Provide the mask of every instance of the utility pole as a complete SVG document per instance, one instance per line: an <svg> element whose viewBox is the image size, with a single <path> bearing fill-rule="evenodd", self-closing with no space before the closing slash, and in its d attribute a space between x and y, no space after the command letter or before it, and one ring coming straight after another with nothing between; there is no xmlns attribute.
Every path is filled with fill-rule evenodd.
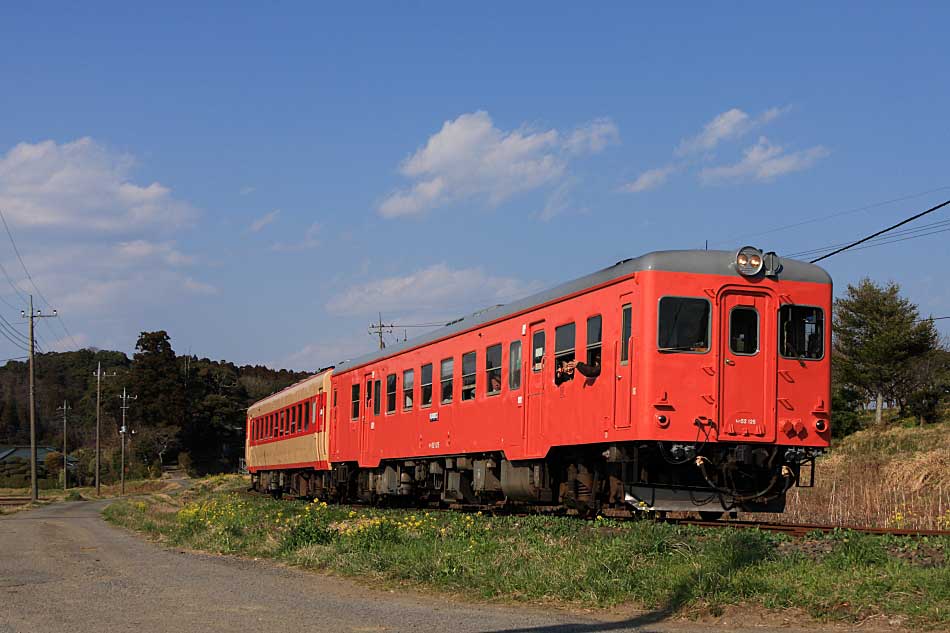
<svg viewBox="0 0 950 633"><path fill-rule="evenodd" d="M32 295L29 295L29 316L26 311L21 311L21 316L29 319L29 406L31 453L31 501L36 502L38 498L38 487L36 463L37 459L36 434L35 405L35 347L34 324L35 319L56 317L58 312L54 309L51 315L42 315L40 309L34 310Z"/></svg>
<svg viewBox="0 0 950 633"><path fill-rule="evenodd" d="M126 418L126 412L129 407L128 400L137 400L137 396L128 396L124 387L123 392L121 396L119 396L122 400L122 425L120 430L121 440L121 495L125 495L125 438L127 433Z"/></svg>
<svg viewBox="0 0 950 633"><path fill-rule="evenodd" d="M369 334L378 336L379 349L385 349L384 334L392 334L396 328L423 328L429 329L446 325L445 323L405 324L390 323L388 324L384 323L380 312L378 322L369 324ZM407 330L404 329L404 341L408 341ZM398 341L398 334L395 339Z"/></svg>
<svg viewBox="0 0 950 633"><path fill-rule="evenodd" d="M67 451L67 413L70 408L66 399L61 407L56 410L62 410L63 414L63 487L64 493L67 489L68 474Z"/></svg>
<svg viewBox="0 0 950 633"><path fill-rule="evenodd" d="M100 444L101 408L101 379L114 377L118 374L114 371L110 374L102 374L101 361L97 364L97 372L94 374L97 378L96 424L96 436L95 483L96 491L96 495L100 496L100 459L101 455Z"/></svg>

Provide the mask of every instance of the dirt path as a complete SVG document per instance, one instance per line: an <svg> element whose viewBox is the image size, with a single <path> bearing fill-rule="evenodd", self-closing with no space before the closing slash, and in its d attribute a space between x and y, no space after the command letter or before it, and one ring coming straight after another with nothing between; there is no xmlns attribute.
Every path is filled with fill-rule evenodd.
<svg viewBox="0 0 950 633"><path fill-rule="evenodd" d="M708 624L657 624L660 614L649 614L619 621L593 620L563 612L533 608L459 604L444 599L372 590L346 580L284 568L270 563L188 553L165 549L105 523L99 514L108 501L58 503L0 518L0 633L97 632L223 632L246 631L283 632L403 631L595 633L601 631L709 631ZM761 633L778 630L756 626L754 630ZM719 630L739 630L732 626Z"/></svg>

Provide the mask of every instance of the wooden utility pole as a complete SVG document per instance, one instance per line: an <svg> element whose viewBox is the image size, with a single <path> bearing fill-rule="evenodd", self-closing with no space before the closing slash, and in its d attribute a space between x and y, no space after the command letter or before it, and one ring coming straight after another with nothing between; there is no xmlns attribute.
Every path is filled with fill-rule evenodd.
<svg viewBox="0 0 950 633"><path fill-rule="evenodd" d="M42 315L40 310L34 310L32 295L29 295L29 316L25 311L21 311L21 316L29 319L29 406L31 455L31 501L36 502L38 498L36 429L35 409L35 349L34 322L36 318L48 318L57 316L57 311L53 310L52 315Z"/></svg>
<svg viewBox="0 0 950 633"><path fill-rule="evenodd" d="M100 459L101 455L100 442L101 412L101 382L102 378L106 378L115 377L118 373L102 374L101 361L97 364L97 370L95 374L97 378L96 424L95 445L96 443L95 472L95 479L96 495L100 496Z"/></svg>
<svg viewBox="0 0 950 633"><path fill-rule="evenodd" d="M61 407L56 410L62 410L63 414L63 490L67 491L68 473L67 450L67 413L70 408L66 399Z"/></svg>
<svg viewBox="0 0 950 633"><path fill-rule="evenodd" d="M121 442L121 495L125 494L125 440L127 432L126 419L126 412L129 407L128 400L137 400L137 396L128 396L126 392L126 388L123 388L123 394L119 396L122 400L122 425L120 430Z"/></svg>

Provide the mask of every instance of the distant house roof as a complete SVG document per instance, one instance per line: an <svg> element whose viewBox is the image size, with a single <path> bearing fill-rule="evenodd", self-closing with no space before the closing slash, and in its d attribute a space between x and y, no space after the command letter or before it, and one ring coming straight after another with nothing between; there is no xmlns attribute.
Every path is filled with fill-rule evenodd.
<svg viewBox="0 0 950 633"><path fill-rule="evenodd" d="M7 446L0 446L0 463L14 459L30 460L30 446ZM55 448L48 446L37 446L37 460L41 462L45 459L46 455L52 452L56 452Z"/></svg>

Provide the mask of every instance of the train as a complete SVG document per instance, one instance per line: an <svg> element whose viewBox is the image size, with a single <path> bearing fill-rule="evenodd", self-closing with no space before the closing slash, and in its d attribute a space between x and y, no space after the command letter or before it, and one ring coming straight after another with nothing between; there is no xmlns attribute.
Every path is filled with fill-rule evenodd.
<svg viewBox="0 0 950 633"><path fill-rule="evenodd" d="M831 335L832 279L821 267L748 246L735 250L678 250L650 252L507 305L496 305L451 322L424 335L330 367L250 406L247 417L246 461L255 491L347 502L485 507L526 506L586 513L610 511L697 512L708 518L736 512L783 512L789 489L815 483L815 459L829 446L831 434Z"/></svg>

